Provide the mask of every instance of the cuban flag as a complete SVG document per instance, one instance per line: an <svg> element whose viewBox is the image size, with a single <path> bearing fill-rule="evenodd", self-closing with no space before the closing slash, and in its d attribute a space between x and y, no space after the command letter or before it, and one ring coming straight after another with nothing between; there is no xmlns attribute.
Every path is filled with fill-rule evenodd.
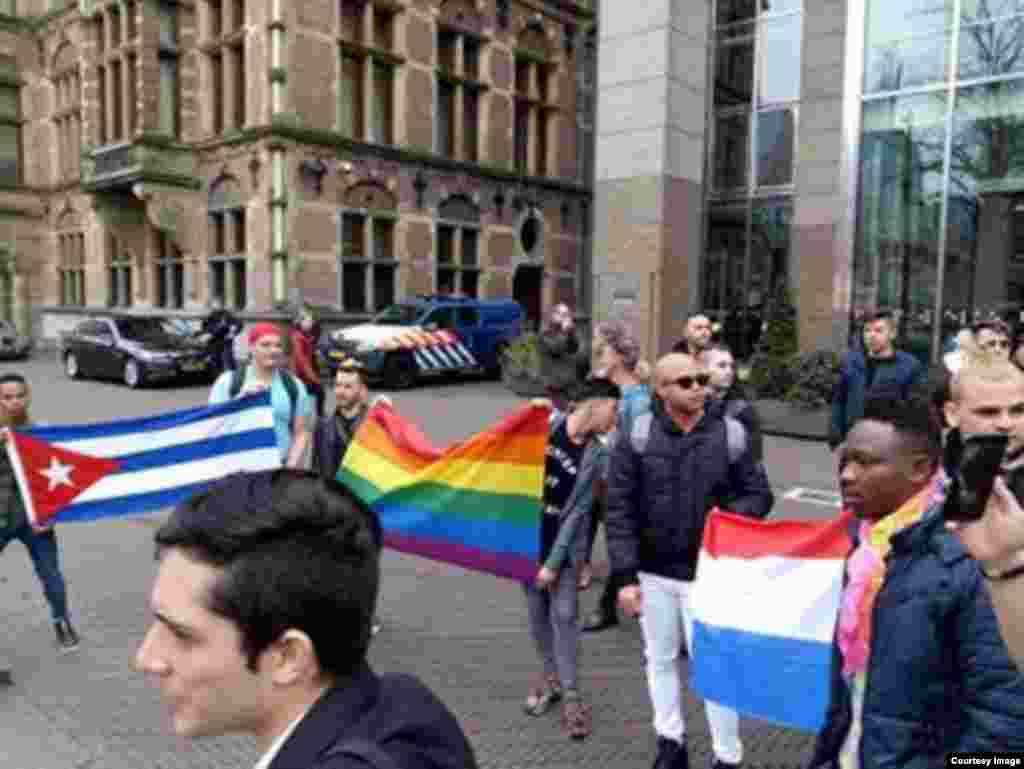
<svg viewBox="0 0 1024 769"><path fill-rule="evenodd" d="M691 603L693 615L691 685L700 696L747 715L811 733L821 730L828 705L833 636L839 610L844 561L851 547L848 514L827 522L787 520L762 521L715 511L707 521Z"/></svg>
<svg viewBox="0 0 1024 769"><path fill-rule="evenodd" d="M31 524L40 527L56 522L92 521L102 518L135 515L173 506L207 487L210 483L233 472L269 469L282 465L275 437L269 393L263 392L214 406L206 406L139 419L128 419L99 424L39 428L9 432L6 445Z"/></svg>

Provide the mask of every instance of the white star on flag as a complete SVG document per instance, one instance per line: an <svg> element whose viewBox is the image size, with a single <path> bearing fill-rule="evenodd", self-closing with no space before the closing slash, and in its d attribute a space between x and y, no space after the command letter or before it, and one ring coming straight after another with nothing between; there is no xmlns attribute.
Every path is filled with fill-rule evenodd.
<svg viewBox="0 0 1024 769"><path fill-rule="evenodd" d="M54 455L51 459L49 468L37 471L42 475L49 479L49 487L48 491L52 491L61 485L66 485L73 488L74 486L70 478L71 472L75 466L61 464L59 460Z"/></svg>

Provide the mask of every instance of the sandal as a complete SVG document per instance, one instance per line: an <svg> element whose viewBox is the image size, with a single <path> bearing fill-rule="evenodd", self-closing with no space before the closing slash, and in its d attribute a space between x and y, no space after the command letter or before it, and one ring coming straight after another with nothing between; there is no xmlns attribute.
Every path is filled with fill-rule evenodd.
<svg viewBox="0 0 1024 769"><path fill-rule="evenodd" d="M583 740L591 734L592 728L591 709L577 697L569 697L563 705L562 718L564 731L569 738L575 740Z"/></svg>
<svg viewBox="0 0 1024 769"><path fill-rule="evenodd" d="M558 702L562 699L562 691L559 682L553 678L542 678L540 684L531 689L523 705L524 712L532 716L540 716L545 714Z"/></svg>

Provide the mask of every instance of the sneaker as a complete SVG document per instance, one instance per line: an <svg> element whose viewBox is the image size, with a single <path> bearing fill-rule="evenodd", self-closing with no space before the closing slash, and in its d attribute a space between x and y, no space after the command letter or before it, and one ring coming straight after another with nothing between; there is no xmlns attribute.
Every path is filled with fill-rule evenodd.
<svg viewBox="0 0 1024 769"><path fill-rule="evenodd" d="M540 716L546 713L562 699L562 690L560 684L556 678L542 676L539 680L537 685L531 688L523 705L524 713L533 716Z"/></svg>
<svg viewBox="0 0 1024 769"><path fill-rule="evenodd" d="M590 708L582 702L578 695L568 694L563 705L562 716L563 729L569 738L575 740L583 740L591 734L592 728L592 718Z"/></svg>
<svg viewBox="0 0 1024 769"><path fill-rule="evenodd" d="M657 754L652 769L688 769L688 753L685 744L665 737L657 737Z"/></svg>
<svg viewBox="0 0 1024 769"><path fill-rule="evenodd" d="M57 646L62 653L70 652L78 648L80 641L76 632L68 620L64 619L55 623L55 631Z"/></svg>

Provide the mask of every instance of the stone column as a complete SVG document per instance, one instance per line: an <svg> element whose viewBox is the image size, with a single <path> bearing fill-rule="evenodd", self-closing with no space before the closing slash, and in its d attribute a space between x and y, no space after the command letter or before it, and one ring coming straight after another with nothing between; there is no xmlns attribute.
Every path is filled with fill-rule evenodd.
<svg viewBox="0 0 1024 769"><path fill-rule="evenodd" d="M600 26L595 198L593 323L615 316L631 323L648 357L654 358L668 350L681 334L686 313L699 302L699 272L703 243L704 216L703 181L707 89L709 85L707 59L710 4L707 0L649 0L643 3L605 3Z"/></svg>

